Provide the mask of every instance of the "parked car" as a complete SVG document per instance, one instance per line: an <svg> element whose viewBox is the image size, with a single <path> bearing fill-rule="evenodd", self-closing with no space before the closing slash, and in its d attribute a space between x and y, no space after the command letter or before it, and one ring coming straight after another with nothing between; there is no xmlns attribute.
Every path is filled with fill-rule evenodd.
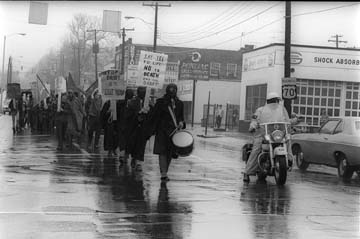
<svg viewBox="0 0 360 239"><path fill-rule="evenodd" d="M341 177L346 181L350 180L355 170L359 176L360 170L360 117L345 117L341 118L331 118L321 127L317 133L306 133L294 134L292 137L292 149L298 169L305 171L308 168L309 164L319 164L337 168L339 177Z"/></svg>
<svg viewBox="0 0 360 239"><path fill-rule="evenodd" d="M6 113L10 114L10 110L8 106L3 106L3 114L7 114Z"/></svg>

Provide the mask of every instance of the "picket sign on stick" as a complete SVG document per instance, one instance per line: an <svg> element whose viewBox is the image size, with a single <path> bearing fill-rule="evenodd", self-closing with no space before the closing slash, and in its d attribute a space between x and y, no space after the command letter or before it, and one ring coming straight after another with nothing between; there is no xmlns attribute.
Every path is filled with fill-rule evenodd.
<svg viewBox="0 0 360 239"><path fill-rule="evenodd" d="M139 72L138 77L136 84L138 86L146 86L146 92L144 102L144 108L147 109L149 104L151 90L152 88L157 89L162 89L165 79L165 75L168 56L164 54L152 52L145 51L141 51L139 59L138 72Z"/></svg>

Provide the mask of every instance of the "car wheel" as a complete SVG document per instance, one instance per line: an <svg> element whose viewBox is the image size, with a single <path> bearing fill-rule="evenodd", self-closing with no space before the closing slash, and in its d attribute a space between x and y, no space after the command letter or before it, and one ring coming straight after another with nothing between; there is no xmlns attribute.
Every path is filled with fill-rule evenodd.
<svg viewBox="0 0 360 239"><path fill-rule="evenodd" d="M354 169L354 168L349 165L345 156L346 155L340 154L338 157L338 176L342 178L343 178L344 181L350 181L355 170Z"/></svg>
<svg viewBox="0 0 360 239"><path fill-rule="evenodd" d="M306 171L309 165L309 163L305 161L301 147L298 145L294 145L296 146L293 146L292 150L295 157L295 160L298 168L302 171Z"/></svg>

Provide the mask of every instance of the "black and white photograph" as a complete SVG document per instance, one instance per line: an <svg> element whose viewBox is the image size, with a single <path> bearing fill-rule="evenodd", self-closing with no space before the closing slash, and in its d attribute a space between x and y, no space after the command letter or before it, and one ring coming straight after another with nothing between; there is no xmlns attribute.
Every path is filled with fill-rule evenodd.
<svg viewBox="0 0 360 239"><path fill-rule="evenodd" d="M0 83L0 239L285 239L360 238L360 2L353 1L72 1L0 1L0 48L2 52Z"/></svg>

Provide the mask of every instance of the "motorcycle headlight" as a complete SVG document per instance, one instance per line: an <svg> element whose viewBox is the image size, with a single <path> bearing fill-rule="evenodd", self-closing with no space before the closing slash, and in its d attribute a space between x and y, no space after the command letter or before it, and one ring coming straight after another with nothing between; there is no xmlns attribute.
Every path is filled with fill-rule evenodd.
<svg viewBox="0 0 360 239"><path fill-rule="evenodd" d="M280 142L282 141L284 137L284 133L283 132L279 130L276 130L272 132L271 135L274 141L276 142Z"/></svg>

